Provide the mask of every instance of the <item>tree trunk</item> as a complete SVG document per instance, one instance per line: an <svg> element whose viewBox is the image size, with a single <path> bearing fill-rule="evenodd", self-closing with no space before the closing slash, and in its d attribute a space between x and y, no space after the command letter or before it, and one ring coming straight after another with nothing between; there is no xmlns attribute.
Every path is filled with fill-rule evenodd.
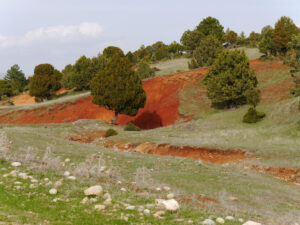
<svg viewBox="0 0 300 225"><path fill-rule="evenodd" d="M111 122L112 124L116 124L117 116L118 116L118 112L115 112L114 118L113 118Z"/></svg>

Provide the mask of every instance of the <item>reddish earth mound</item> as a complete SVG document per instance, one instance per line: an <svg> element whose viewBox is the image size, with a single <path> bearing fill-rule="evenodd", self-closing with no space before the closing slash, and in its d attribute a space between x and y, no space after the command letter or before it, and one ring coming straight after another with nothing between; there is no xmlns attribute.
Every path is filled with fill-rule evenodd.
<svg viewBox="0 0 300 225"><path fill-rule="evenodd" d="M79 142L84 143L91 143L96 140L94 139L100 138L105 136L106 131L96 130L92 130L94 131L86 131L79 134L72 135L69 139L70 140Z"/></svg>
<svg viewBox="0 0 300 225"><path fill-rule="evenodd" d="M178 91L183 88L188 84L198 81L203 77L207 70L208 69L200 69L196 70L159 77L149 80L143 82L143 87L147 96L147 101L145 107L139 110L138 114L134 117L120 114L117 121L118 124L124 125L131 122L144 129L149 129L173 124L179 118L186 118L178 113L178 109L179 105L178 100ZM102 107L95 105L91 102L92 97L87 97L75 101L74 103L65 103L47 107L43 107L31 110L20 110L0 116L0 123L16 123L21 124L44 123L63 123L72 122L81 119L97 119L105 121L110 121L113 117L114 113Z"/></svg>

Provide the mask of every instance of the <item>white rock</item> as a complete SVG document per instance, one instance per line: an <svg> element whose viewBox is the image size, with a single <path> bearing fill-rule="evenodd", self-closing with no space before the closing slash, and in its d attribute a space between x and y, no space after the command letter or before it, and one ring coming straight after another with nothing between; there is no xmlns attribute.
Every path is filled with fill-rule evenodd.
<svg viewBox="0 0 300 225"><path fill-rule="evenodd" d="M205 225L215 225L215 222L214 221L210 219L207 219L203 221L202 224Z"/></svg>
<svg viewBox="0 0 300 225"><path fill-rule="evenodd" d="M34 184L30 184L29 188L32 189L36 188L37 186Z"/></svg>
<svg viewBox="0 0 300 225"><path fill-rule="evenodd" d="M97 210L103 210L107 207L104 205L96 205L93 207Z"/></svg>
<svg viewBox="0 0 300 225"><path fill-rule="evenodd" d="M17 171L16 170L12 170L9 174L10 176L15 177L17 176Z"/></svg>
<svg viewBox="0 0 300 225"><path fill-rule="evenodd" d="M37 183L39 181L35 179L31 179L32 184L33 183Z"/></svg>
<svg viewBox="0 0 300 225"><path fill-rule="evenodd" d="M160 208L163 208L164 207L163 203L164 199L155 199L155 205Z"/></svg>
<svg viewBox="0 0 300 225"><path fill-rule="evenodd" d="M12 161L11 166L16 167L22 166L21 165L21 163L19 162L13 162Z"/></svg>
<svg viewBox="0 0 300 225"><path fill-rule="evenodd" d="M49 192L52 196L53 195L57 194L57 189L53 188L49 190Z"/></svg>
<svg viewBox="0 0 300 225"><path fill-rule="evenodd" d="M76 177L74 176L68 176L67 179L72 180L76 180Z"/></svg>
<svg viewBox="0 0 300 225"><path fill-rule="evenodd" d="M68 157L67 159L66 157L65 162L70 162L71 161Z"/></svg>
<svg viewBox="0 0 300 225"><path fill-rule="evenodd" d="M125 189L127 188L121 188L120 190L124 192L128 191Z"/></svg>
<svg viewBox="0 0 300 225"><path fill-rule="evenodd" d="M117 184L122 184L122 182L121 181L117 181Z"/></svg>
<svg viewBox="0 0 300 225"><path fill-rule="evenodd" d="M103 204L108 206L112 205L112 200L110 198L106 199L103 203Z"/></svg>
<svg viewBox="0 0 300 225"><path fill-rule="evenodd" d="M110 194L109 193L105 193L103 196L104 199L112 199Z"/></svg>
<svg viewBox="0 0 300 225"><path fill-rule="evenodd" d="M193 220L190 219L186 222L189 224L193 224L194 223Z"/></svg>
<svg viewBox="0 0 300 225"><path fill-rule="evenodd" d="M158 211L154 214L152 215L157 218L163 218L161 216L165 214L165 212L163 211Z"/></svg>
<svg viewBox="0 0 300 225"><path fill-rule="evenodd" d="M64 174L64 176L68 177L69 175L70 177L70 172L69 171L65 171Z"/></svg>
<svg viewBox="0 0 300 225"><path fill-rule="evenodd" d="M17 181L13 183L16 185L21 185L23 183L21 182Z"/></svg>
<svg viewBox="0 0 300 225"><path fill-rule="evenodd" d="M165 186L162 188L166 191L170 191L170 187L166 186Z"/></svg>
<svg viewBox="0 0 300 225"><path fill-rule="evenodd" d="M170 199L168 200L164 200L160 203L163 205L165 209L171 211L175 211L179 209L179 205L177 201L174 199Z"/></svg>
<svg viewBox="0 0 300 225"><path fill-rule="evenodd" d="M87 196L91 196L95 195L97 196L101 196L103 195L103 191L102 186L98 185L94 185L96 186L92 186L85 190L84 189L84 194Z"/></svg>
<svg viewBox="0 0 300 225"><path fill-rule="evenodd" d="M89 203L87 202L89 201L88 197L84 197L82 201L80 202L83 204Z"/></svg>
<svg viewBox="0 0 300 225"><path fill-rule="evenodd" d="M17 190L21 190L22 188L22 187L18 185L19 186L15 186L16 191Z"/></svg>
<svg viewBox="0 0 300 225"><path fill-rule="evenodd" d="M148 209L146 209L142 212L145 212L143 213L149 215L150 214L150 210Z"/></svg>
<svg viewBox="0 0 300 225"><path fill-rule="evenodd" d="M44 185L49 186L53 185L52 184L52 182L50 181Z"/></svg>
<svg viewBox="0 0 300 225"><path fill-rule="evenodd" d="M47 182L49 181L49 178L44 178L44 181Z"/></svg>
<svg viewBox="0 0 300 225"><path fill-rule="evenodd" d="M172 193L171 193L167 195L168 200L169 199L172 199L176 196Z"/></svg>
<svg viewBox="0 0 300 225"><path fill-rule="evenodd" d="M225 222L226 221L222 218L220 217L219 216L216 220L217 223L224 224Z"/></svg>
<svg viewBox="0 0 300 225"><path fill-rule="evenodd" d="M158 191L161 191L161 188L159 187L154 190Z"/></svg>
<svg viewBox="0 0 300 225"><path fill-rule="evenodd" d="M100 172L102 172L107 168L105 166L101 166L100 168Z"/></svg>
<svg viewBox="0 0 300 225"><path fill-rule="evenodd" d="M226 220L234 220L234 217L230 216L226 216L225 219Z"/></svg>
<svg viewBox="0 0 300 225"><path fill-rule="evenodd" d="M242 225L260 225L262 224L257 222L251 221L248 221Z"/></svg>
<svg viewBox="0 0 300 225"><path fill-rule="evenodd" d="M98 201L97 198L91 198L90 200L89 198L89 203L92 203L90 204L97 202Z"/></svg>
<svg viewBox="0 0 300 225"><path fill-rule="evenodd" d="M244 219L240 218L237 220L240 222L244 222Z"/></svg>
<svg viewBox="0 0 300 225"><path fill-rule="evenodd" d="M9 174L4 174L3 177L5 178L9 176Z"/></svg>
<svg viewBox="0 0 300 225"><path fill-rule="evenodd" d="M130 205L125 208L127 210L134 210L135 208L135 206L132 206Z"/></svg>
<svg viewBox="0 0 300 225"><path fill-rule="evenodd" d="M54 187L58 187L62 185L63 183L63 179L61 179L59 180L54 183Z"/></svg>
<svg viewBox="0 0 300 225"><path fill-rule="evenodd" d="M20 178L25 180L29 178L28 177L26 173L19 173L18 175Z"/></svg>
<svg viewBox="0 0 300 225"><path fill-rule="evenodd" d="M144 210L144 206L139 206L137 210L140 212L143 212Z"/></svg>

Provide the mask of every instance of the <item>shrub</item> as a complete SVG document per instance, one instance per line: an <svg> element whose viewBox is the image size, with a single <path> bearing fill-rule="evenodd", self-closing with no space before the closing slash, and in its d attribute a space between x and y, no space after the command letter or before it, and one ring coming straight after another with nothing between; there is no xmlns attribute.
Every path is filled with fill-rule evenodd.
<svg viewBox="0 0 300 225"><path fill-rule="evenodd" d="M256 111L256 109L252 107L251 106L248 110L248 112L244 115L243 120L244 123L255 123L259 121L265 117L265 113Z"/></svg>
<svg viewBox="0 0 300 225"><path fill-rule="evenodd" d="M124 130L127 131L140 131L141 129L137 126L132 123L128 123L125 127Z"/></svg>
<svg viewBox="0 0 300 225"><path fill-rule="evenodd" d="M114 129L108 129L105 134L105 138L106 137L114 136L118 134Z"/></svg>
<svg viewBox="0 0 300 225"><path fill-rule="evenodd" d="M142 60L138 65L137 73L140 77L141 79L145 79L150 78L155 76L155 70L151 68L149 64L146 61Z"/></svg>

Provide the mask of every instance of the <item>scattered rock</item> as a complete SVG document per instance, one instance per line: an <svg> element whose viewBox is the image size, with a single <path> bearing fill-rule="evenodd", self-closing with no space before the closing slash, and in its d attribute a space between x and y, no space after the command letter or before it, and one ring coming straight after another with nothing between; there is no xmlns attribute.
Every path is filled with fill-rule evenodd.
<svg viewBox="0 0 300 225"><path fill-rule="evenodd" d="M49 178L44 178L44 181L47 182L49 181Z"/></svg>
<svg viewBox="0 0 300 225"><path fill-rule="evenodd" d="M144 215L145 214L149 215L150 214L150 210L148 209L144 209L143 213L144 211Z"/></svg>
<svg viewBox="0 0 300 225"><path fill-rule="evenodd" d="M112 199L110 194L109 193L105 193L103 196L104 199Z"/></svg>
<svg viewBox="0 0 300 225"><path fill-rule="evenodd" d="M144 210L144 206L139 206L137 210L140 212L143 212Z"/></svg>
<svg viewBox="0 0 300 225"><path fill-rule="evenodd" d="M49 186L53 185L52 184L52 182L50 181L44 185Z"/></svg>
<svg viewBox="0 0 300 225"><path fill-rule="evenodd" d="M21 163L19 162L13 162L12 161L11 166L16 167L22 166L21 165Z"/></svg>
<svg viewBox="0 0 300 225"><path fill-rule="evenodd" d="M225 222L226 221L222 218L220 217L219 216L216 220L217 223L224 224Z"/></svg>
<svg viewBox="0 0 300 225"><path fill-rule="evenodd" d="M89 203L92 203L90 204L97 202L98 201L97 198L91 198L90 200L89 198Z"/></svg>
<svg viewBox="0 0 300 225"><path fill-rule="evenodd" d="M159 187L154 190L158 191L161 191L161 188Z"/></svg>
<svg viewBox="0 0 300 225"><path fill-rule="evenodd" d="M170 211L175 211L179 209L179 203L174 199L165 200L163 199L156 199L155 202L158 207L163 208Z"/></svg>
<svg viewBox="0 0 300 225"><path fill-rule="evenodd" d="M103 210L107 207L104 205L96 205L93 207L97 210Z"/></svg>
<svg viewBox="0 0 300 225"><path fill-rule="evenodd" d="M120 191L126 192L127 191L126 188L121 188Z"/></svg>
<svg viewBox="0 0 300 225"><path fill-rule="evenodd" d="M29 188L32 189L36 188L38 186L34 184L30 184Z"/></svg>
<svg viewBox="0 0 300 225"><path fill-rule="evenodd" d="M240 222L244 222L244 219L240 218L237 220Z"/></svg>
<svg viewBox="0 0 300 225"><path fill-rule="evenodd" d="M10 176L15 177L17 176L17 171L13 170L9 173Z"/></svg>
<svg viewBox="0 0 300 225"><path fill-rule="evenodd" d="M171 193L167 195L168 200L169 199L172 199L176 196L172 193Z"/></svg>
<svg viewBox="0 0 300 225"><path fill-rule="evenodd" d="M233 201L238 201L238 198L236 197L231 197L230 200Z"/></svg>
<svg viewBox="0 0 300 225"><path fill-rule="evenodd" d="M130 205L125 208L127 210L134 210L135 208L135 206L132 206Z"/></svg>
<svg viewBox="0 0 300 225"><path fill-rule="evenodd" d="M214 221L210 219L207 219L203 221L202 224L205 225L215 225L215 222Z"/></svg>
<svg viewBox="0 0 300 225"><path fill-rule="evenodd" d="M27 174L25 173L19 173L18 176L22 179L27 180L28 178Z"/></svg>
<svg viewBox="0 0 300 225"><path fill-rule="evenodd" d="M76 180L76 177L74 176L68 176L67 179L72 180Z"/></svg>
<svg viewBox="0 0 300 225"><path fill-rule="evenodd" d="M70 162L71 161L70 158L66 158L65 161L66 162Z"/></svg>
<svg viewBox="0 0 300 225"><path fill-rule="evenodd" d="M170 187L166 186L165 186L162 188L166 191L170 191Z"/></svg>
<svg viewBox="0 0 300 225"><path fill-rule="evenodd" d="M81 202L83 204L87 204L89 200L88 197L84 197Z"/></svg>
<svg viewBox="0 0 300 225"><path fill-rule="evenodd" d="M194 223L193 220L190 219L186 222L189 224L193 224Z"/></svg>
<svg viewBox="0 0 300 225"><path fill-rule="evenodd" d="M37 183L39 181L35 179L31 179L32 184L33 183Z"/></svg>
<svg viewBox="0 0 300 225"><path fill-rule="evenodd" d="M70 172L69 171L65 171L64 174L64 176L68 177L69 175L70 177Z"/></svg>
<svg viewBox="0 0 300 225"><path fill-rule="evenodd" d="M54 183L54 187L58 187L62 185L63 183L63 179L61 179L59 180Z"/></svg>
<svg viewBox="0 0 300 225"><path fill-rule="evenodd" d="M104 205L108 206L112 205L112 200L110 198L106 199L103 203Z"/></svg>
<svg viewBox="0 0 300 225"><path fill-rule="evenodd" d="M21 182L17 181L13 183L16 185L21 185L23 183Z"/></svg>
<svg viewBox="0 0 300 225"><path fill-rule="evenodd" d="M49 190L49 192L52 196L53 195L57 194L57 189L53 188Z"/></svg>
<svg viewBox="0 0 300 225"><path fill-rule="evenodd" d="M84 189L84 194L87 196L93 196L93 195L97 196L101 196L103 195L103 191L102 186L98 185L94 185L96 186L92 186L85 190Z"/></svg>
<svg viewBox="0 0 300 225"><path fill-rule="evenodd" d="M262 224L257 222L251 221L248 221L242 225L260 225Z"/></svg>
<svg viewBox="0 0 300 225"><path fill-rule="evenodd" d="M152 215L156 218L158 218L162 219L164 217L160 217L165 214L165 211L158 211L154 214Z"/></svg>
<svg viewBox="0 0 300 225"><path fill-rule="evenodd" d="M226 216L225 219L226 220L234 220L234 217L230 216Z"/></svg>

